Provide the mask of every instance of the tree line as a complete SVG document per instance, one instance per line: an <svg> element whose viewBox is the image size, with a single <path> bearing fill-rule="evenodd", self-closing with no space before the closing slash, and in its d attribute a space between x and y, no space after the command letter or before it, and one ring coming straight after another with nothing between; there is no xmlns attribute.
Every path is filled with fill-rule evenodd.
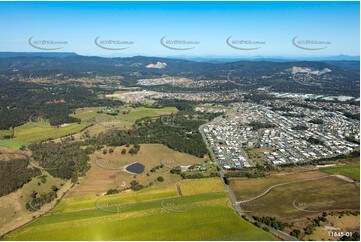
<svg viewBox="0 0 361 242"><path fill-rule="evenodd" d="M29 182L32 178L41 174L40 170L32 167L28 167L29 163L29 159L25 158L16 158L18 159L0 160L0 196L6 195L20 188L25 184Z"/></svg>

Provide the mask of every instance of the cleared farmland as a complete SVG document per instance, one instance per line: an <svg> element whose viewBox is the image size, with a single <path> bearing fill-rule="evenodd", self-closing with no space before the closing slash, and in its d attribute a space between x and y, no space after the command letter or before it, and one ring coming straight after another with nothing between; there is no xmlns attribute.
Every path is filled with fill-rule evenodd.
<svg viewBox="0 0 361 242"><path fill-rule="evenodd" d="M225 192L225 188L220 178L216 177L216 178L203 179L187 180L182 181L181 185L180 187L183 195L190 195L206 193L218 191L216 192Z"/></svg>
<svg viewBox="0 0 361 242"><path fill-rule="evenodd" d="M360 162L359 157L357 158L352 158L354 159L350 162L348 162L339 166L328 167L322 168L322 170L328 173L333 174L337 174L346 176L358 181L360 180Z"/></svg>
<svg viewBox="0 0 361 242"><path fill-rule="evenodd" d="M15 137L7 140L0 140L0 146L18 148L22 145L28 145L32 143L53 139L61 137L78 132L85 128L86 128L87 124L78 124L76 123L68 124L58 128L50 126L49 122L36 122L32 123L28 123L17 127L15 127ZM6 131L7 133L10 131Z"/></svg>
<svg viewBox="0 0 361 242"><path fill-rule="evenodd" d="M174 183L182 179L179 175L169 173L169 170L174 167L181 165L188 165L205 163L203 162L209 158L206 157L203 159L184 153L179 152L172 150L165 146L160 144L140 144L140 149L138 153L134 155L128 153L130 147L121 146L117 147L113 147L115 152L111 154L103 154L102 151L98 151L91 156L91 167L86 176L81 178L81 183L67 196L77 196L94 195L98 193L104 193L113 188L121 190L127 188L132 180L136 180L142 185L147 186L151 181L155 187L166 187L170 183L174 185ZM133 174L124 171L124 167L134 162L141 162L145 167L143 174L137 174L135 179ZM151 169L164 163L164 167L153 172L150 172ZM164 177L164 182L157 182L156 178L160 176ZM122 149L126 149L126 154L121 154Z"/></svg>
<svg viewBox="0 0 361 242"><path fill-rule="evenodd" d="M116 127L120 126L124 126L128 127L132 125L137 120L144 117L152 117L156 116L169 114L177 112L177 108L173 107L154 108L148 107L139 107L135 108L128 106L122 106L111 111L115 111L114 115L107 115L105 107L93 107L77 109L72 116L73 116L82 120L82 122L88 122L97 123L101 125L110 126L106 121L109 120L113 120L112 125Z"/></svg>
<svg viewBox="0 0 361 242"><path fill-rule="evenodd" d="M348 209L358 209L359 205L359 196L360 194L359 187L354 183L349 182L334 176L323 176L321 179L306 181L275 187L267 193L256 199L248 202L240 203L240 205L244 210L249 211L252 215L263 216L269 216L278 218L284 221L290 221L304 217L317 214L326 211ZM232 181L234 190L237 187L247 190L255 186L260 181L254 182L252 178L247 181L237 180ZM247 200L252 195L248 193ZM259 194L252 194L253 198ZM242 192L236 190L237 194ZM268 188L272 185L268 183ZM266 181L270 179L262 179ZM256 180L263 180L261 179L253 179Z"/></svg>
<svg viewBox="0 0 361 242"><path fill-rule="evenodd" d="M87 108L77 109L72 116L82 119L80 124L76 123L66 124L59 127L52 127L47 121L39 122L33 122L22 125L15 128L15 137L10 139L3 139L3 135L11 135L13 131L7 130L0 130L0 147L18 148L24 145L26 146L32 143L63 137L72 134L76 134L75 136L80 136L77 134L88 126L92 124L98 124L89 128L91 135L101 132L108 128L116 127L121 128L130 128L136 120L145 117L151 117L174 113L178 110L174 107L153 108L143 107L134 108L130 107L119 107L119 115L113 116L108 115L105 113L99 113L97 112L104 109L104 107L93 107ZM105 122L110 119L117 122ZM124 111L130 113L123 114Z"/></svg>
<svg viewBox="0 0 361 242"><path fill-rule="evenodd" d="M347 177L336 175L330 175L326 173L318 171L307 171L309 172L287 173L277 173L265 178L251 179L231 179L231 186L237 197L238 202L241 209L250 216L265 217L272 217L279 221L291 224L291 227L285 228L284 232L289 233L294 229L301 231L301 236L305 235L304 229L308 226L312 226L314 219L323 216L324 212L329 213L336 211L348 211L359 210L359 201L360 192L359 185ZM327 237L329 229L335 225L333 223L327 222L320 225L321 230L316 229L309 238L316 240L320 240ZM354 223L359 224L355 219L355 216L351 216ZM352 231L357 231L354 226ZM341 225L336 228L342 228ZM325 241L331 238L329 236Z"/></svg>
<svg viewBox="0 0 361 242"><path fill-rule="evenodd" d="M49 214L7 236L5 240L136 240L274 240L271 235L245 221L226 205L228 198L225 192L210 192L188 196L176 196L177 192L175 186L171 188L147 189L129 194L120 194L108 196L96 196L80 198L65 198L54 211L59 213ZM203 179L211 183L217 181L214 179ZM198 186L200 181L195 180L193 185ZM191 186L191 180L186 186Z"/></svg>
<svg viewBox="0 0 361 242"><path fill-rule="evenodd" d="M269 176L264 178L254 179L248 179L230 178L230 186L233 191L235 195L237 200L244 200L252 198L263 192L268 188L274 185L280 184L281 183L290 182L298 180L311 179L323 176L327 174L317 171L311 171L307 172L287 173L282 173L274 175Z"/></svg>

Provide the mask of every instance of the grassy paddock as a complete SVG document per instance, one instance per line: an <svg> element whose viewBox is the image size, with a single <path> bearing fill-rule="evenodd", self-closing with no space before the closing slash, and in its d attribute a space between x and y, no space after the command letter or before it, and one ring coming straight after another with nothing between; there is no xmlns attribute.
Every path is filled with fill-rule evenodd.
<svg viewBox="0 0 361 242"><path fill-rule="evenodd" d="M32 143L58 138L71 134L79 132L87 126L87 124L80 124L74 123L67 125L63 127L55 128L50 126L49 122L36 122L34 123L29 123L16 127L15 128L15 137L11 139L7 140L0 140L0 146L18 148L22 145L28 145Z"/></svg>
<svg viewBox="0 0 361 242"><path fill-rule="evenodd" d="M324 211L340 210L347 209L359 209L359 198L360 194L359 187L354 184L335 177L327 177L317 180L304 182L280 186L273 189L267 194L252 201L242 204L243 208L250 211L252 215L263 216L268 216L275 217L283 221L290 222L294 220L299 220L300 218L320 214Z"/></svg>
<svg viewBox="0 0 361 242"><path fill-rule="evenodd" d="M321 169L321 170L330 174L337 174L346 176L351 178L351 179L359 181L360 179L360 163L359 156L358 158L354 158L349 162L346 163L339 166L327 167Z"/></svg>
<svg viewBox="0 0 361 242"><path fill-rule="evenodd" d="M314 218L321 216L323 212L346 210L359 210L360 194L359 186L354 183L346 181L337 177L329 176L315 180L296 183L275 187L263 196L257 198L251 201L241 203L240 208L251 216L265 216L274 217L279 221L293 223L292 228L286 228L284 232L289 233L294 229L298 229L303 233L305 227L311 224ZM243 181L237 187L248 190L256 185L252 180L259 180L270 181L270 179L248 179L248 183ZM322 224L321 234L319 230L315 231L315 235L308 238L314 240L322 240L328 232ZM359 220L355 220L356 226L353 227L359 228ZM333 227L332 222L327 225ZM336 238L327 237L327 240ZM338 228L342 228L342 226L335 226ZM268 187L272 186L269 183Z"/></svg>
<svg viewBox="0 0 361 242"><path fill-rule="evenodd" d="M190 195L206 193L213 192L225 192L225 188L220 178L218 177L214 177L216 178L196 179L186 180L182 181L181 186L182 195L186 195L184 196Z"/></svg>
<svg viewBox="0 0 361 242"><path fill-rule="evenodd" d="M228 198L224 192L212 192L188 196L174 197L176 190L174 186L173 189L166 188L153 190L149 189L129 194L119 194L110 196L74 198L64 199L58 208L60 212L47 215L7 236L5 240L142 240L270 240L274 240L273 236L245 221L226 205ZM104 205L113 212L100 210L100 205ZM199 181L190 181L187 185L194 182L194 186L199 186ZM110 204L119 206L109 206ZM97 203L93 202L98 199Z"/></svg>
<svg viewBox="0 0 361 242"><path fill-rule="evenodd" d="M105 113L98 113L98 111L105 110L105 107L98 107L80 108L76 110L73 116L82 120L82 122L89 121L93 119L99 120L106 119L116 119L125 123L123 124L134 124L135 121L141 118L148 117L152 117L162 115L169 114L177 112L177 109L174 107L152 108L146 107L140 107L134 108L125 106L124 107L115 108L115 110L119 110L119 114L114 116L109 115ZM123 115L123 111L127 112L130 111L129 113Z"/></svg>
<svg viewBox="0 0 361 242"><path fill-rule="evenodd" d="M252 198L263 192L268 188L274 185L287 182L299 180L310 179L319 177L327 175L322 172L316 171L309 171L311 172L289 173L282 173L265 177L265 178L252 179L242 178L230 178L230 186L233 191L235 195L237 200L244 200Z"/></svg>

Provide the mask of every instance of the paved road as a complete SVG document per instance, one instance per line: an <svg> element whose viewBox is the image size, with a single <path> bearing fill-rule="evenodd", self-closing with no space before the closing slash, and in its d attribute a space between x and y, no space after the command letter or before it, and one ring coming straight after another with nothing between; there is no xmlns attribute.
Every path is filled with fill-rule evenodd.
<svg viewBox="0 0 361 242"><path fill-rule="evenodd" d="M206 124L199 126L199 131L201 134L206 145L215 161L220 173L222 180L222 181L226 188L226 191L232 203L235 210L240 216L244 216L251 222L255 222L255 220L244 212L242 210L238 204L236 199L233 193L228 184L225 183L224 178L225 176L223 168L220 163L216 158L213 151L209 145L205 135L203 131L203 128ZM278 237L282 238L287 241L297 241L297 239L281 231L275 229L271 227L264 225L265 226L269 228L270 232L277 235ZM216 117L213 121L216 121L220 119L220 117Z"/></svg>
<svg viewBox="0 0 361 242"><path fill-rule="evenodd" d="M227 76L227 81L239 86L242 86L242 84L238 83L233 80L230 79L230 76L232 71L228 73Z"/></svg>

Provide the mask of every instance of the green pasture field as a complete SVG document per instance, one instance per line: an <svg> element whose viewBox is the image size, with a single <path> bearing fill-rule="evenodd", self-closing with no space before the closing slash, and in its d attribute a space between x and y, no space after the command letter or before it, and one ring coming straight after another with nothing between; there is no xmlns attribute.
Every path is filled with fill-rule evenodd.
<svg viewBox="0 0 361 242"><path fill-rule="evenodd" d="M359 157L355 159L354 159L350 162L340 166L327 167L320 169L323 171L332 174L337 174L346 176L351 178L351 179L359 181L360 179L360 162Z"/></svg>
<svg viewBox="0 0 361 242"><path fill-rule="evenodd" d="M27 143L19 141L11 140L0 140L0 147L13 148L19 148L24 145L25 145L26 147Z"/></svg>
<svg viewBox="0 0 361 242"><path fill-rule="evenodd" d="M0 146L5 147L18 148L23 145L28 145L32 143L58 138L71 134L79 132L87 126L87 124L80 124L74 123L61 127L54 127L50 126L49 122L35 122L33 123L29 123L16 127L15 128L15 137L10 139L4 140L0 140ZM1 136L3 132L5 133L9 133L8 129L7 131L0 131Z"/></svg>
<svg viewBox="0 0 361 242"><path fill-rule="evenodd" d="M174 113L178 110L174 107L152 108L142 107L134 108L123 107L119 108L120 114L116 116L108 115L104 113L98 113L96 112L105 108L98 107L93 107L89 108L76 109L76 114L71 116L79 118L83 121L79 124L75 123L65 125L62 127L51 127L48 121L29 123L16 127L15 128L15 137L10 139L3 139L3 135L11 135L12 131L8 130L0 130L0 147L18 148L24 145L26 146L32 143L58 138L72 134L78 133L91 123L89 120L93 118L102 120L102 118L107 119L114 119L121 120L120 125L131 126L138 119L145 117L151 117ZM127 111L130 110L130 114L122 114L123 111Z"/></svg>
<svg viewBox="0 0 361 242"><path fill-rule="evenodd" d="M186 196L176 196L177 192L175 186L171 188L154 189L150 188L136 192L104 196L98 196L78 198L65 198L55 210L32 223L19 229L7 236L5 240L110 240L259 240L275 240L272 235L245 221L226 205L228 198L225 192L210 192ZM199 184L195 180L195 185Z"/></svg>
<svg viewBox="0 0 361 242"><path fill-rule="evenodd" d="M214 177L216 178L201 179L183 180L180 187L182 192L182 195L192 195L206 193L217 191L218 192L225 192L225 188L220 178L218 177Z"/></svg>
<svg viewBox="0 0 361 242"><path fill-rule="evenodd" d="M97 111L105 110L105 107L91 107L87 108L81 108L76 110L72 116L79 118L83 121L90 120L88 119L100 117L115 118L119 120L130 122L134 122L138 119L145 117L150 117L157 116L165 114L169 114L177 112L177 109L174 107L153 108L145 107L136 107L138 108L127 107L113 108L120 110L119 114L115 116L109 115L105 113L97 113ZM124 114L121 112L130 110L130 114Z"/></svg>

